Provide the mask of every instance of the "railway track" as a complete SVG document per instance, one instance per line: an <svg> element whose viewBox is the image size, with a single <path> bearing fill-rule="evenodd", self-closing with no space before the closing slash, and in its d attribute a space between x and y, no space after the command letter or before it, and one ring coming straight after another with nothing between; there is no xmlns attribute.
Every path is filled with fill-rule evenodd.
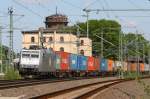
<svg viewBox="0 0 150 99"><path fill-rule="evenodd" d="M85 78L81 77L75 77L73 78L63 78L49 79L43 79L37 80L35 79L31 80L33 79L27 80L0 80L0 90L4 89L15 88L29 86L42 84L53 83L59 82L70 81L76 80L87 79L93 79L97 77L83 77Z"/></svg>
<svg viewBox="0 0 150 99"><path fill-rule="evenodd" d="M82 98L82 94L83 95L87 93L84 93L90 89L95 89L97 85L99 85L112 84L116 82L121 82L125 80L121 79L116 79L118 80L113 80L103 81L99 82L86 85L75 87L73 88L60 91L45 95L37 97L33 97L32 99L50 99L48 98L53 99L61 99L59 98L64 99L69 99L67 98L72 99L79 99L81 97ZM83 98L83 99L87 99L85 98Z"/></svg>
<svg viewBox="0 0 150 99"><path fill-rule="evenodd" d="M117 80L112 80L99 82L91 84L80 86L69 89L64 90L60 91L45 95L37 97L33 97L32 99L69 99L67 98L72 99L85 99L89 98L93 96L99 92L104 91L102 90L106 90L105 89L120 83L135 80L133 79L115 79ZM141 79L145 79L150 78L150 77L145 77L143 78Z"/></svg>

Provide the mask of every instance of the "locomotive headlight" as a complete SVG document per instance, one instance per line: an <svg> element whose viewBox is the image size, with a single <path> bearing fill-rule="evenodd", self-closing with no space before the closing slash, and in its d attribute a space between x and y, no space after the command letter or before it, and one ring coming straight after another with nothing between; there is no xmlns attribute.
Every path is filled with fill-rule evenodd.
<svg viewBox="0 0 150 99"><path fill-rule="evenodd" d="M38 65L34 65L34 68L38 68Z"/></svg>

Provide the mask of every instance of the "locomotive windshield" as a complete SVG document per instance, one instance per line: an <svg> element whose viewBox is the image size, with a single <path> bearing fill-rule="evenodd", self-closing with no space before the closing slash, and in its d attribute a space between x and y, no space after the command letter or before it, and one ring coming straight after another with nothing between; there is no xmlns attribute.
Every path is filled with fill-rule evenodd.
<svg viewBox="0 0 150 99"><path fill-rule="evenodd" d="M39 51L22 51L22 58L39 58Z"/></svg>
<svg viewBox="0 0 150 99"><path fill-rule="evenodd" d="M30 54L22 54L22 58L29 58L30 56Z"/></svg>
<svg viewBox="0 0 150 99"><path fill-rule="evenodd" d="M39 55L33 54L31 54L31 58L39 58Z"/></svg>

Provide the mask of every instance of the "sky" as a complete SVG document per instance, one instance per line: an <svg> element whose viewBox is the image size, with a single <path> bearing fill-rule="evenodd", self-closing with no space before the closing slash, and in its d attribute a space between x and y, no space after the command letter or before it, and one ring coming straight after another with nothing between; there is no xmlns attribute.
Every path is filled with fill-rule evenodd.
<svg viewBox="0 0 150 99"><path fill-rule="evenodd" d="M14 49L17 53L21 50L22 46L22 36L21 31L28 30L34 30L45 26L44 21L45 21L45 17L56 13L56 7L58 8L57 12L63 14L67 15L69 19L69 25L73 25L77 22L85 22L87 18L82 16L86 14L83 10L84 8L89 9L150 9L150 1L148 0L1 0L0 7L0 25L3 27L2 32L2 42L3 44L8 46L9 42L9 35L8 31L9 25L9 21L8 8L13 7L14 11L14 17L13 15L14 25ZM150 34L149 30L150 26L150 11L144 12L115 12L110 11L106 12L90 12L90 19L106 19L115 20L119 22L122 26L122 30L127 33L130 32L134 32L138 31L138 33L141 33L148 40L150 40Z"/></svg>

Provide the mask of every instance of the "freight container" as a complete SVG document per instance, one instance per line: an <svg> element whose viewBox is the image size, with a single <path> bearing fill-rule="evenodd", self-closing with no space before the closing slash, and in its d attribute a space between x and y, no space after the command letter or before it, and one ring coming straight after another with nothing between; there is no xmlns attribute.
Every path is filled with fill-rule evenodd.
<svg viewBox="0 0 150 99"><path fill-rule="evenodd" d="M78 68L77 62L78 56L79 55L74 54L70 54L70 70L76 70L77 72Z"/></svg>
<svg viewBox="0 0 150 99"><path fill-rule="evenodd" d="M123 62L123 70L125 71L129 70L127 68L127 62Z"/></svg>
<svg viewBox="0 0 150 99"><path fill-rule="evenodd" d="M130 70L134 72L137 71L137 63L130 63Z"/></svg>
<svg viewBox="0 0 150 99"><path fill-rule="evenodd" d="M100 71L100 67L99 69L100 65L100 59L99 58L95 58L95 64L94 62L96 71Z"/></svg>
<svg viewBox="0 0 150 99"><path fill-rule="evenodd" d="M82 71L86 71L87 69L87 57L85 56L79 55L78 58L78 70Z"/></svg>
<svg viewBox="0 0 150 99"><path fill-rule="evenodd" d="M60 70L61 69L60 64L60 60L61 62L60 57L58 54L55 54L55 61L54 59L55 63L55 66L56 70Z"/></svg>
<svg viewBox="0 0 150 99"><path fill-rule="evenodd" d="M113 70L116 71L121 68L121 62L119 61L114 61L114 63Z"/></svg>
<svg viewBox="0 0 150 99"><path fill-rule="evenodd" d="M122 67L121 61L115 61L115 67Z"/></svg>
<svg viewBox="0 0 150 99"><path fill-rule="evenodd" d="M95 71L96 69L94 62L95 58L91 56L92 57L88 57L87 66L88 66L87 70L88 68L88 71Z"/></svg>
<svg viewBox="0 0 150 99"><path fill-rule="evenodd" d="M143 72L144 72L144 63L140 63L140 71Z"/></svg>
<svg viewBox="0 0 150 99"><path fill-rule="evenodd" d="M107 68L108 71L113 71L113 64L114 64L113 60L107 60L108 64L107 62L108 66L108 70Z"/></svg>
<svg viewBox="0 0 150 99"><path fill-rule="evenodd" d="M55 52L59 55L60 59L60 67L62 71L70 70L69 69L69 53L60 51L59 52Z"/></svg>
<svg viewBox="0 0 150 99"><path fill-rule="evenodd" d="M101 59L100 67L100 71L103 72L108 70L107 59Z"/></svg>
<svg viewBox="0 0 150 99"><path fill-rule="evenodd" d="M148 71L146 72L150 71L150 65L149 64L145 64L145 68L144 66L145 71Z"/></svg>

